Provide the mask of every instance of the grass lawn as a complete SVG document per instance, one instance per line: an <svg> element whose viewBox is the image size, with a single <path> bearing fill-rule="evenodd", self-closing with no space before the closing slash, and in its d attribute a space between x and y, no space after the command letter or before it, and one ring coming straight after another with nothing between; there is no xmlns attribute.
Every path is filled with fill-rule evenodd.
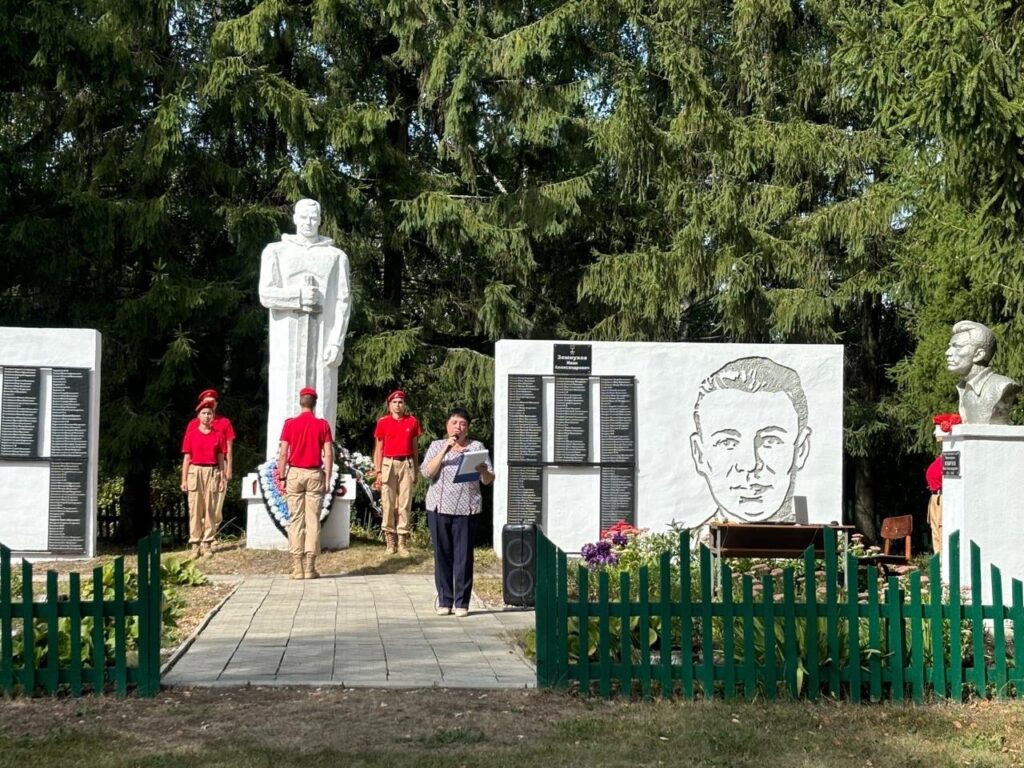
<svg viewBox="0 0 1024 768"><path fill-rule="evenodd" d="M0 701L0 766L95 766L99 768L137 766L207 766L253 768L367 766L484 766L705 766L751 767L826 766L1024 766L1024 706L1016 704L907 706L787 703L603 703L545 691L363 690L282 688L167 691L153 700L98 698Z"/></svg>

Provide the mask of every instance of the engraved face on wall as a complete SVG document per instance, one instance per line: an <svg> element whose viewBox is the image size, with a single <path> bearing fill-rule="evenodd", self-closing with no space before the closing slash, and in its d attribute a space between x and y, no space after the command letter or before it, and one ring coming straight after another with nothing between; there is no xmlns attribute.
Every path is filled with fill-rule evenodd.
<svg viewBox="0 0 1024 768"><path fill-rule="evenodd" d="M695 431L690 437L691 454L697 471L705 480L720 514L732 519L751 522L791 519L791 503L797 474L806 462L810 449L807 400L796 371L765 357L745 357L730 362L702 380L694 406Z"/></svg>

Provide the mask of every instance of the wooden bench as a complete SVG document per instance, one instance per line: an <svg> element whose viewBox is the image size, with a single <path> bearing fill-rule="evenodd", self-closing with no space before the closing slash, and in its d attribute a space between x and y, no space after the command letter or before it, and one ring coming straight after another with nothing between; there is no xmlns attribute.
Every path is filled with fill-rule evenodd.
<svg viewBox="0 0 1024 768"><path fill-rule="evenodd" d="M711 550L713 562L714 581L716 592L720 584L720 558L755 558L802 559L808 547L813 547L815 559L822 559L824 555L824 532L827 527L833 529L837 533L839 579L841 584L845 583L845 553L848 546L848 534L856 529L852 525L793 523L745 523L714 521L709 524L712 542Z"/></svg>
<svg viewBox="0 0 1024 768"><path fill-rule="evenodd" d="M813 546L816 559L824 556L824 532L827 527L835 530L840 544L844 543L848 533L854 530L854 526L838 525L779 523L749 523L713 522L709 525L712 538L712 553L719 557L802 559L807 548Z"/></svg>

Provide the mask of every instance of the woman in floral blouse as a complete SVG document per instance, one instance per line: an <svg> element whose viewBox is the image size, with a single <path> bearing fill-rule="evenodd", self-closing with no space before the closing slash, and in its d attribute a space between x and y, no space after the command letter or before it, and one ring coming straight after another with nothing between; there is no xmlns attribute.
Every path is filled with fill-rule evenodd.
<svg viewBox="0 0 1024 768"><path fill-rule="evenodd" d="M449 615L453 610L456 616L463 617L468 615L473 582L473 545L475 525L481 509L480 483L489 484L495 479L489 458L473 468L479 475L479 479L455 483L455 477L464 453L487 450L480 441L469 439L470 416L463 408L453 408L448 415L446 426L447 438L433 441L427 450L420 468L421 473L430 480L426 501L428 524L434 548L435 577L438 599L437 615Z"/></svg>

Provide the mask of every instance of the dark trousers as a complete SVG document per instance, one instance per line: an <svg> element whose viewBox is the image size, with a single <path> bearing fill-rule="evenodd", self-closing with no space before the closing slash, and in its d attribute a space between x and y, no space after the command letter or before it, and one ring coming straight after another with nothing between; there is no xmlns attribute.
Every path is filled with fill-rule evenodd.
<svg viewBox="0 0 1024 768"><path fill-rule="evenodd" d="M434 573L439 607L468 608L472 591L474 562L472 545L477 515L446 515L428 511L427 517L434 550Z"/></svg>

